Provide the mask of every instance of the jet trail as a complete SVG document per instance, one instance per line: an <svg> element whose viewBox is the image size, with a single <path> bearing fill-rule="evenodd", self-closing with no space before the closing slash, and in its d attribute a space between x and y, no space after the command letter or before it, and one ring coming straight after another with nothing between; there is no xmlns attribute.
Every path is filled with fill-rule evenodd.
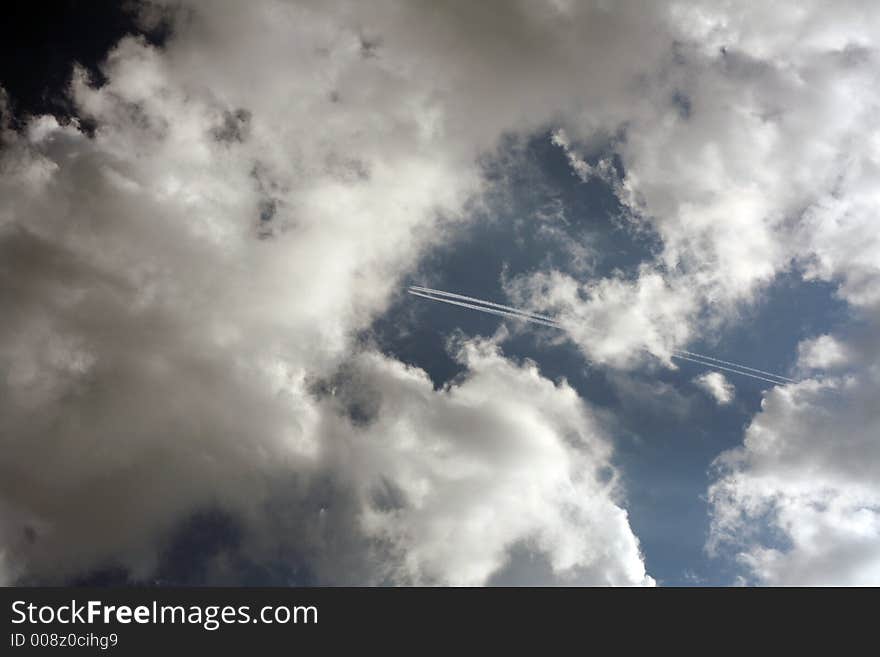
<svg viewBox="0 0 880 657"><path fill-rule="evenodd" d="M764 377L774 377L773 383L784 385L787 383L797 383L796 380L780 375L773 373L698 353L681 349L670 351L672 357L699 363L705 366L713 369L729 371L745 376L756 378L763 380L769 380ZM587 330L597 334L601 332L597 329L587 326ZM649 349L643 348L641 350L651 353ZM731 367L725 367L716 364L720 363ZM765 376L754 376L753 372ZM730 369L732 367L737 369Z"/></svg>
<svg viewBox="0 0 880 657"><path fill-rule="evenodd" d="M409 290L414 290L433 295L458 299L496 308L519 314L523 314L543 320L556 323L556 320L550 317L508 306L467 296L419 286L410 286Z"/></svg>
<svg viewBox="0 0 880 657"><path fill-rule="evenodd" d="M684 350L678 350L680 353L701 358L719 363L730 365L743 369L781 379L787 382L796 383L797 381L793 379L780 375L754 368L723 360L697 353Z"/></svg>
<svg viewBox="0 0 880 657"><path fill-rule="evenodd" d="M517 312L510 312L486 307L445 298L436 297L413 290L409 290L410 294L432 300L464 307L482 311L488 313L511 318L518 319L557 328L562 328L559 324L552 320L539 319L530 315L521 314Z"/></svg>
<svg viewBox="0 0 880 657"><path fill-rule="evenodd" d="M700 364L712 369L721 370L769 382L778 385L785 385L786 381L775 380L755 374L730 368L681 355L679 353L673 352L671 357ZM797 382L792 380L788 381Z"/></svg>
<svg viewBox="0 0 880 657"><path fill-rule="evenodd" d="M407 290L410 294L431 300L459 306L513 319L517 319L555 328L565 330L559 322L550 317L476 298L420 286L412 286ZM794 379L755 368L697 353L684 350L673 350L670 355L674 358L699 364L711 369L728 372L768 382L777 385L784 385L788 383L798 383Z"/></svg>

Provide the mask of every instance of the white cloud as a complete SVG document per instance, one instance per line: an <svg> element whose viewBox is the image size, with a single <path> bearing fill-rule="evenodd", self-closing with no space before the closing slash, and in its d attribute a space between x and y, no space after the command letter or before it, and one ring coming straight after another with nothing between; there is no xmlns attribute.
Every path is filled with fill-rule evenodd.
<svg viewBox="0 0 880 657"><path fill-rule="evenodd" d="M611 446L575 391L564 382L556 385L540 376L534 364L513 365L489 343L464 343L460 356L468 367L467 378L442 391L435 391L425 373L371 353L359 359L355 370L377 391L375 418L360 432L342 428L347 457L358 463L357 474L365 486L393 487L396 503L367 509L362 518L366 533L388 543L388 550L404 556L389 576L396 581L415 583L482 584L506 563L510 547L525 541L546 556L559 581L592 585L650 585L626 512L619 506L616 474L610 462ZM357 386L340 394L345 399L366 394Z"/></svg>
<svg viewBox="0 0 880 657"><path fill-rule="evenodd" d="M799 363L812 370L825 370L850 364L851 355L846 344L830 335L823 335L813 339L804 341L799 346Z"/></svg>
<svg viewBox="0 0 880 657"><path fill-rule="evenodd" d="M508 283L507 290L517 302L555 314L571 339L575 342L588 359L619 366L628 366L641 360L649 351L668 360L672 349L687 340L692 328L683 319L695 311L695 300L688 290L677 287L678 281L671 284L658 272L644 265L635 281L619 276L580 283L570 276L557 271L541 272L525 277L516 278Z"/></svg>
<svg viewBox="0 0 880 657"><path fill-rule="evenodd" d="M841 346L829 336L802 345L800 365L815 369L821 360L833 366L840 362L825 357L838 349L853 352L855 364L840 374L826 374L772 390L748 429L743 447L722 454L717 461L719 475L708 492L713 514L710 550L732 549L754 582L788 585L875 585L880 583L880 491L876 474L880 469L880 416L876 402L880 393L880 365L876 362L877 343L875 331L872 344L851 341Z"/></svg>
<svg viewBox="0 0 880 657"><path fill-rule="evenodd" d="M823 4L784 3L745 12L717 3L670 3L642 20L655 23L668 39L668 48L646 66L636 92L619 94L614 117L603 117L602 134L611 135L622 129L624 137L610 142L623 163L624 177L617 181L595 147L597 124L583 116L562 115L556 141L565 148L574 171L582 177L610 177L637 226L651 226L663 241L657 262L642 267L636 278L585 281L544 271L510 289L529 305L557 311L586 356L618 366L632 366L643 348L666 360L670 351L706 328L738 319L737 305L750 303L768 282L795 263L806 269L808 277L841 282L841 295L852 304L867 305L876 299L880 242L873 220L878 206L874 182L879 159L874 127L880 97L873 82L880 14L873 5L853 2L833 9ZM612 331L604 312L609 307L627 307ZM600 155L599 165L588 164L584 156Z"/></svg>
<svg viewBox="0 0 880 657"><path fill-rule="evenodd" d="M728 381L724 375L718 372L709 372L694 378L694 383L707 392L718 404L723 405L729 404L735 396L735 387Z"/></svg>
<svg viewBox="0 0 880 657"><path fill-rule="evenodd" d="M122 565L136 577L150 578L174 528L192 512L214 506L231 513L250 530L247 548L253 556L279 554L278 544L320 581L372 582L383 575L392 581L481 583L503 564L512 542L531 541L560 575L594 583L650 583L615 488L597 473L610 473L608 448L570 387L553 385L495 355L472 356L471 379L446 392L434 393L423 375L374 355L356 356L355 335L381 313L424 249L444 239L482 183L476 158L506 130L540 126L554 105L534 94L522 105L522 71L502 66L530 32L540 53L566 17L533 15L528 2L495 41L461 37L471 18L493 22L500 14L477 6L464 15L440 12L428 26L415 6L364 8L360 3L313 6L265 2L195 5L180 13L164 50L127 37L109 55L101 88L77 70L70 88L74 105L97 126L93 138L50 117L36 117L20 136L4 130L0 185L0 367L0 434L3 438L0 486L5 577L53 583L100 567ZM336 417L339 407L315 397L313 386L360 360L365 389L376 389L382 411L371 431ZM527 76L551 91L582 65L562 53L580 38L570 27L561 51L548 54L566 66L547 82L544 64ZM383 480L413 503L394 512L371 510L372 495ZM488 385L509 391L510 399L488 400ZM487 89L483 73L508 71ZM533 395L560 417L543 412Z"/></svg>
<svg viewBox="0 0 880 657"><path fill-rule="evenodd" d="M639 348L662 357L707 326L738 319L737 305L751 302L770 280L796 263L809 278L834 282L856 320L867 320L866 336L820 336L801 345L799 368L812 379L773 390L747 432L744 447L720 458L721 476L711 489L714 517L712 545L739 544L741 561L759 582L868 584L878 582L878 489L866 472L878 472L876 400L880 395L877 379L876 318L880 287L880 233L875 229L879 204L875 185L880 154L875 126L880 97L875 80L880 13L871 3L778 3L744 11L731 5L693 2L669 5L668 25L678 44L640 88L641 96L618 115L626 137L615 145L626 172L617 189L636 217L657 231L664 246L656 264L642 267L637 278L585 282L557 273L539 273L509 286L529 306L558 311L572 338L588 357L625 367L636 363ZM563 119L566 150L575 172L584 177L598 174L583 161L596 126ZM639 293L657 279L663 282L650 294ZM749 527L759 527L771 535L749 535Z"/></svg>
<svg viewBox="0 0 880 657"><path fill-rule="evenodd" d="M876 400L880 395L877 379L876 318L880 287L880 233L876 229L879 149L875 126L880 103L875 77L880 14L871 3L771 5L743 12L730 5L694 2L670 4L669 27L679 44L640 88L642 96L618 115L627 132L616 148L626 173L617 190L636 218L657 231L664 247L655 265L642 267L637 278L582 282L558 273L540 273L510 285L511 292L530 306L558 311L572 338L587 356L619 367L635 364L641 348L662 357L709 325L738 320L737 305L751 302L763 286L794 263L806 270L806 277L836 282L855 319L868 319L867 336L820 336L801 345L799 368L815 378L773 390L746 434L745 445L718 460L723 472L711 489L714 518L712 545L739 544L741 561L757 582L875 584L878 576L878 489L866 472L878 472ZM582 158L595 127L568 120L564 145L576 174L598 175ZM755 526L771 535L749 535Z"/></svg>
<svg viewBox="0 0 880 657"><path fill-rule="evenodd" d="M259 526L259 509L287 477L300 482L292 500L306 500L328 478L341 503L322 515L306 502L290 516L290 534L323 574L365 550L364 533L388 540L390 576L417 581L484 582L513 542L532 537L559 573L583 570L588 581L639 582L645 578L634 539L614 496L586 474L608 459L568 445L596 446L567 388L555 388L495 356L475 356L470 380L445 393L431 393L417 374L375 356L359 357L365 373L390 387L375 426L385 426L387 445L365 428L352 433L308 389L355 359L352 338L386 307L402 276L432 244L445 239L483 184L476 161L504 135L555 128L576 171L612 180L638 227L650 226L663 241L660 255L633 274L583 281L550 270L510 282L511 293L533 307L553 310L589 359L628 368L649 352L662 359L713 323L727 321L777 274L797 262L813 278L834 281L850 306L872 313L880 286L880 237L877 231L876 45L880 10L869 4L776 3L748 11L716 3L471 3L431 7L413 3L284 3L185 3L166 49L157 50L135 39L122 40L106 63L107 84L97 89L78 73L71 88L75 105L98 125L94 139L44 116L19 137L4 129L0 189L0 340L3 527L7 570L55 580L117 558L144 576L155 566L156 547L188 510L219 503ZM856 374L775 389L731 464L743 478L722 478L715 488L718 533L735 526L723 509L790 509L775 523L796 545L786 553L743 552L767 580L793 578L795 564L855 547L853 536L872 536L874 489L859 475L861 464L874 464L869 392L876 393L876 353L847 338L863 360ZM330 447L363 433L411 500L423 493L423 507L364 516L356 463ZM448 503L458 495L442 468L448 461L485 486L500 513L483 545L468 527L484 523L485 510L470 498L458 516ZM463 443L437 418L462 418L484 427L491 446L508 433L519 449L494 472L478 445ZM522 401L517 412L532 432L505 423L502 408L485 401L482 414L469 408L469 394L480 400L488 381ZM607 165L585 165L600 143L619 155L626 175L618 182ZM801 358L804 368L831 367L829 345L818 342ZM820 525L805 509L808 502L829 529L818 542L799 532ZM524 510L510 503L510 490L524 481L531 494ZM562 418L547 418L522 390L541 396ZM518 460L525 454L542 464L529 479ZM804 481L835 482L830 496L811 485L798 497ZM406 441L425 441L438 451L417 456ZM595 506L574 501L584 491L597 494ZM771 460L759 449L764 441L781 450ZM461 552L443 546L446 536L456 536ZM757 474L765 464L774 474L770 485ZM432 431L418 435L410 421L426 423ZM576 534L587 525L601 541ZM621 546L616 560L602 546Z"/></svg>

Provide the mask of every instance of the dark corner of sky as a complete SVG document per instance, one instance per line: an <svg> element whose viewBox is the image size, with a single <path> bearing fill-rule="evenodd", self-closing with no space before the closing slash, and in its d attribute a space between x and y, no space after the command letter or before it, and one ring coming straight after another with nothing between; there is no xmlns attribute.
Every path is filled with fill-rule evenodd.
<svg viewBox="0 0 880 657"><path fill-rule="evenodd" d="M97 86L105 82L100 66L112 47L126 35L136 35L157 46L161 46L170 35L170 21L158 16L153 20L145 20L136 3L119 0L58 0L47 4L15 0L2 4L0 23L0 39L4 44L0 65L0 79L9 97L13 117L19 124L29 116L50 113L63 122L75 117L75 109L66 94L75 63L83 67ZM81 124L88 131L91 127L87 120L82 119Z"/></svg>

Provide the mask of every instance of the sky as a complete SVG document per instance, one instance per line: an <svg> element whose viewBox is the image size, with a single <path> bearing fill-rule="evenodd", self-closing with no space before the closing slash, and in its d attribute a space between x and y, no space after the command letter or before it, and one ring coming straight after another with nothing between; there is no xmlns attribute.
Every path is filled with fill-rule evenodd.
<svg viewBox="0 0 880 657"><path fill-rule="evenodd" d="M880 577L880 236L878 224L880 8L869 2L573 2L562 0L497 2L207 1L58 4L52 12L9 11L0 78L0 573L1 584L544 585L879 585ZM423 285L554 316L561 331L410 296L407 285ZM791 381L777 385L674 358L683 349L781 374Z"/></svg>

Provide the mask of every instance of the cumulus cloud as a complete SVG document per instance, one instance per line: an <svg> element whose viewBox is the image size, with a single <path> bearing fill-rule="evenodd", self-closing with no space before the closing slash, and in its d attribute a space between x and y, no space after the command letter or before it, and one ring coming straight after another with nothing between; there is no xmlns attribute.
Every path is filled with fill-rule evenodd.
<svg viewBox="0 0 880 657"><path fill-rule="evenodd" d="M735 396L735 387L728 381L724 375L718 372L709 372L694 379L694 383L707 392L718 404L723 405L729 404Z"/></svg>
<svg viewBox="0 0 880 657"><path fill-rule="evenodd" d="M308 570L318 582L482 583L504 564L512 544L530 543L560 577L588 583L650 584L610 466L610 447L573 391L474 346L467 351L469 379L435 393L424 374L356 348L356 336L387 306L402 276L428 247L443 239L481 185L476 157L505 130L540 125L549 110L508 101L520 96L518 72L480 94L464 63L475 52L484 73L498 67L530 33L537 52L565 18L547 7L534 16L525 2L496 42L482 43L462 32L471 17L484 23L498 14L476 7L466 16L443 9L427 27L422 7L390 6L364 12L361 4L266 3L172 6L172 36L163 49L126 37L108 55L101 87L76 68L69 93L79 116L95 125L94 134L47 116L33 118L19 135L4 127L0 187L0 367L4 373L0 395L2 564L7 581L60 582L106 566L123 567L135 580L152 578L175 527L202 508L221 508L248 529L246 550L255 559L278 554ZM364 426L322 386L354 373L380 411ZM557 81L579 65L556 53L567 66Z"/></svg>
<svg viewBox="0 0 880 657"><path fill-rule="evenodd" d="M710 488L713 517L711 548L734 547L738 558L755 581L772 584L867 585L880 583L880 517L877 512L880 496L875 474L880 464L877 437L880 433L880 422L875 406L878 384L875 372L863 379L812 381L775 390L748 429L744 446L719 457L720 478Z"/></svg>
<svg viewBox="0 0 880 657"><path fill-rule="evenodd" d="M876 58L878 14L862 3L847 3L830 15L830 8L814 4L774 37L770 33L774 18L761 25L757 15L716 17L711 9L700 18L725 45L726 72L750 90L736 105L755 107L750 116L724 111L737 125L720 131L732 138L703 151L703 158L719 156L714 171L728 176L723 187L687 206L687 211L727 206L732 210L707 230L717 234L752 216L739 230L740 237L711 238L718 260L716 277L736 272L735 260L748 265L729 280L743 289L790 258L805 268L806 277L838 282L838 294L849 303L853 318L863 324L862 334L823 335L800 343L798 365L807 380L771 391L746 433L744 446L718 458L719 477L709 490L713 513L712 550L733 546L750 577L757 582L784 584L869 584L878 580L877 489L867 471L877 469L878 424L873 401L880 393L877 376L877 292L880 281L880 240L871 226L878 207L872 182L879 154L870 124L880 101L870 72ZM743 178L753 190L761 190L760 203L749 209L738 195L734 166L751 161ZM742 260L735 250L758 238L764 246L751 245ZM667 245L678 241L676 229L666 233ZM730 39L740 43L735 54Z"/></svg>
<svg viewBox="0 0 880 657"><path fill-rule="evenodd" d="M834 8L814 2L806 8L783 3L756 11L741 11L716 3L672 3L643 18L667 34L669 48L645 68L637 94L621 94L613 117L603 117L602 133L611 136L604 146L596 144L596 124L564 114L556 137L577 176L609 179L636 226L656 231L663 246L655 262L644 265L636 276L601 282L580 280L558 272L540 272L510 289L530 305L558 311L571 326L572 338L590 358L620 366L633 365L641 348L661 358L701 331L738 318L737 306L750 303L764 285L796 264L810 278L841 282L841 295L853 304L873 303L877 288L878 237L871 218L877 207L872 179L878 159L872 124L880 100L873 82L880 17L873 7L853 1ZM609 331L603 313L609 304L626 305L631 316L648 319L649 328L628 321L635 331ZM622 175L608 165L608 150L621 158ZM590 334L584 325L600 329Z"/></svg>
<svg viewBox="0 0 880 657"><path fill-rule="evenodd" d="M799 364L811 370L827 370L848 365L852 361L848 346L843 342L830 335L823 335L813 339L807 340L801 343L798 348L799 354Z"/></svg>
<svg viewBox="0 0 880 657"><path fill-rule="evenodd" d="M686 341L691 331L690 325L682 319L696 310L692 292L677 287L649 265L640 267L638 278L632 279L621 276L582 282L557 271L541 272L511 280L507 286L508 293L519 302L555 314L566 333L579 347L588 359L625 367L641 361L646 353L651 352L667 360L675 346Z"/></svg>
<svg viewBox="0 0 880 657"><path fill-rule="evenodd" d="M874 125L880 102L875 77L880 14L867 3L777 5L741 12L728 5L695 2L670 5L667 27L676 35L674 53L660 63L630 107L619 116L626 136L612 146L621 159L624 175L609 179L637 225L647 225L659 235L663 245L656 262L642 266L636 277L584 282L558 272L540 272L510 284L511 293L529 306L558 311L572 338L589 358L628 367L647 351L661 357L704 329L738 319L737 306L750 303L777 274L797 266L806 278L833 281L862 333L818 336L800 344L799 368L808 380L771 391L746 434L744 447L718 458L719 478L710 490L713 513L712 549L739 544L739 558L754 581L769 583L869 583L877 581L877 489L864 472L876 471L877 423L873 400L878 398L876 322L880 271L880 233L876 230L878 142ZM577 176L609 178L605 156L591 144L593 129L569 120L560 142ZM607 322L605 309L618 306L612 314L623 326ZM763 535L749 535L749 528L759 527Z"/></svg>
<svg viewBox="0 0 880 657"><path fill-rule="evenodd" d="M572 338L589 358L629 367L647 350L661 357L705 328L738 319L737 305L749 303L780 272L798 267L806 279L833 281L856 322L864 322L863 335L819 336L801 343L799 367L808 380L773 390L747 432L744 447L719 458L720 477L710 490L714 517L712 547L739 542L741 560L756 581L775 583L869 583L877 581L877 489L864 473L876 469L877 424L872 400L880 396L877 380L876 318L880 275L880 233L876 230L878 145L874 125L880 104L875 77L880 14L868 3L775 5L742 12L729 5L693 2L669 5L666 26L677 44L640 89L642 95L619 115L625 137L612 145L623 165L623 177L610 179L635 222L657 232L663 245L656 262L642 266L636 277L587 282L556 272L540 272L510 285L511 293L531 306L559 312ZM577 176L609 178L606 156L595 149L594 126L568 120L561 143ZM605 310L614 307L622 326L607 322ZM749 522L767 534L748 537Z"/></svg>
<svg viewBox="0 0 880 657"><path fill-rule="evenodd" d="M761 410L747 429L743 447L722 454L716 461L718 476L708 491L713 515L709 549L716 552L733 551L753 582L785 585L867 585L880 583L880 489L876 476L880 463L880 416L876 402L880 393L880 365L877 360L877 311L873 311L872 331L864 336L822 337L801 343L799 366L813 375L800 383L777 388L766 396ZM841 370L842 354L848 354L849 365Z"/></svg>
<svg viewBox="0 0 880 657"><path fill-rule="evenodd" d="M365 354L355 365L357 381L370 381L373 412L365 427L353 433L344 427L346 458L358 464L357 473L366 491L371 486L382 497L365 511L361 521L367 534L387 543L387 549L402 558L389 575L394 581L466 585L481 584L505 564L510 547L524 542L546 557L561 582L595 585L627 585L650 584L625 512L619 505L616 471L611 465L611 445L575 391L564 382L555 385L540 376L534 363L514 364L504 358L492 343L466 342L457 356L469 367L465 379L436 392L426 374L375 354ZM342 402L349 404L367 394L361 386L347 386L335 393Z"/></svg>
<svg viewBox="0 0 880 657"><path fill-rule="evenodd" d="M231 510L260 537L251 549L268 551L267 510L289 509L275 524L280 541L322 579L383 577L390 581L481 583L502 567L512 545L527 543L545 555L556 575L606 583L649 583L615 486L599 475L610 464L607 444L572 391L475 343L463 350L469 374L450 389L435 393L422 374L356 346L355 336L387 307L400 281L427 249L448 237L484 188L477 160L505 134L552 130L577 175L605 179L630 214L630 229L656 233L661 246L653 262L597 280L549 270L507 281L512 298L556 314L588 360L630 368L650 353L668 364L670 351L729 318L780 272L797 265L807 277L836 282L841 297L860 313L875 313L880 287L880 237L877 231L876 43L880 11L863 3L776 3L747 11L719 3L446 3L266 2L154 3L149 11L168 12L173 30L164 48L126 37L108 55L102 87L76 69L69 92L76 111L95 126L94 135L49 117L35 117L20 134L10 131L3 102L0 190L0 400L2 565L8 577L53 582L116 560L142 578L155 570L158 548L185 515L210 504ZM736 533L738 513L768 513L793 548L746 547L742 558L767 581L791 581L813 561L843 552L864 555L856 538L872 537L876 491L859 469L872 462L876 422L867 400L878 395L872 339L830 336L802 346L804 371L857 361L855 373L813 378L772 391L747 433L745 446L718 461L726 471L712 489L717 543ZM339 404L352 390L345 377L357 375L374 395ZM870 576L877 563L866 556L850 574L827 571L828 578ZM504 390L508 400L490 398L488 388ZM338 396L323 389L337 378Z"/></svg>

